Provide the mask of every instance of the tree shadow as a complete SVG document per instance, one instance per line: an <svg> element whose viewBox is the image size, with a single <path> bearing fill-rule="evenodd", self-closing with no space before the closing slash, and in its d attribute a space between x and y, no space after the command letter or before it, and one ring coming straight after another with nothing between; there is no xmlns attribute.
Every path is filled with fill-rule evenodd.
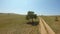
<svg viewBox="0 0 60 34"><path fill-rule="evenodd" d="M33 22L27 22L27 24L34 26L36 26L40 23L37 21Z"/></svg>

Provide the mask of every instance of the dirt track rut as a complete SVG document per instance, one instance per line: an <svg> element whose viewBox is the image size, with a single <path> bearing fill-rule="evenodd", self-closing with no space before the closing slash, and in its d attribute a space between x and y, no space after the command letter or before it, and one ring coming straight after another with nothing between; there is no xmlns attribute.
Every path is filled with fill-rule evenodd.
<svg viewBox="0 0 60 34"><path fill-rule="evenodd" d="M39 18L39 30L41 34L55 34L55 33L49 25L40 17Z"/></svg>

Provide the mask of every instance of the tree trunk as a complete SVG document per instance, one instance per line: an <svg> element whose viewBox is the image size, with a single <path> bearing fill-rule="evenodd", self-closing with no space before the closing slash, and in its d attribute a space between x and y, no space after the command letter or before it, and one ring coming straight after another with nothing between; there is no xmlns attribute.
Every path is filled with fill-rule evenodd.
<svg viewBox="0 0 60 34"><path fill-rule="evenodd" d="M32 19L32 24L33 22L33 17Z"/></svg>

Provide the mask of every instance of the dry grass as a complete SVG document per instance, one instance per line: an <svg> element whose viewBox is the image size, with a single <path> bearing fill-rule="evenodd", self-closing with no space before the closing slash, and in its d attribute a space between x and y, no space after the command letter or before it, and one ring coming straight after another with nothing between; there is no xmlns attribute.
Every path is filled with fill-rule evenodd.
<svg viewBox="0 0 60 34"><path fill-rule="evenodd" d="M26 24L26 21L25 16L12 14L11 15L5 14L0 14L0 34L38 34L38 30L37 26L34 26Z"/></svg>
<svg viewBox="0 0 60 34"><path fill-rule="evenodd" d="M42 17L47 23L48 24L50 25L52 29L57 33L55 34L60 34L60 16L58 16L58 21L54 20L56 19L56 16L42 16Z"/></svg>

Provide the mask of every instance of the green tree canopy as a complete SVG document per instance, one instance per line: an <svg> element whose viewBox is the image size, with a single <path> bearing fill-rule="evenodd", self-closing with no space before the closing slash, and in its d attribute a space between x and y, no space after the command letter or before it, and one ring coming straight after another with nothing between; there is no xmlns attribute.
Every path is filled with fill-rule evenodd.
<svg viewBox="0 0 60 34"><path fill-rule="evenodd" d="M27 20L32 19L32 21L33 23L33 19L36 19L37 18L37 14L33 14L35 13L32 11L28 11L26 18Z"/></svg>

